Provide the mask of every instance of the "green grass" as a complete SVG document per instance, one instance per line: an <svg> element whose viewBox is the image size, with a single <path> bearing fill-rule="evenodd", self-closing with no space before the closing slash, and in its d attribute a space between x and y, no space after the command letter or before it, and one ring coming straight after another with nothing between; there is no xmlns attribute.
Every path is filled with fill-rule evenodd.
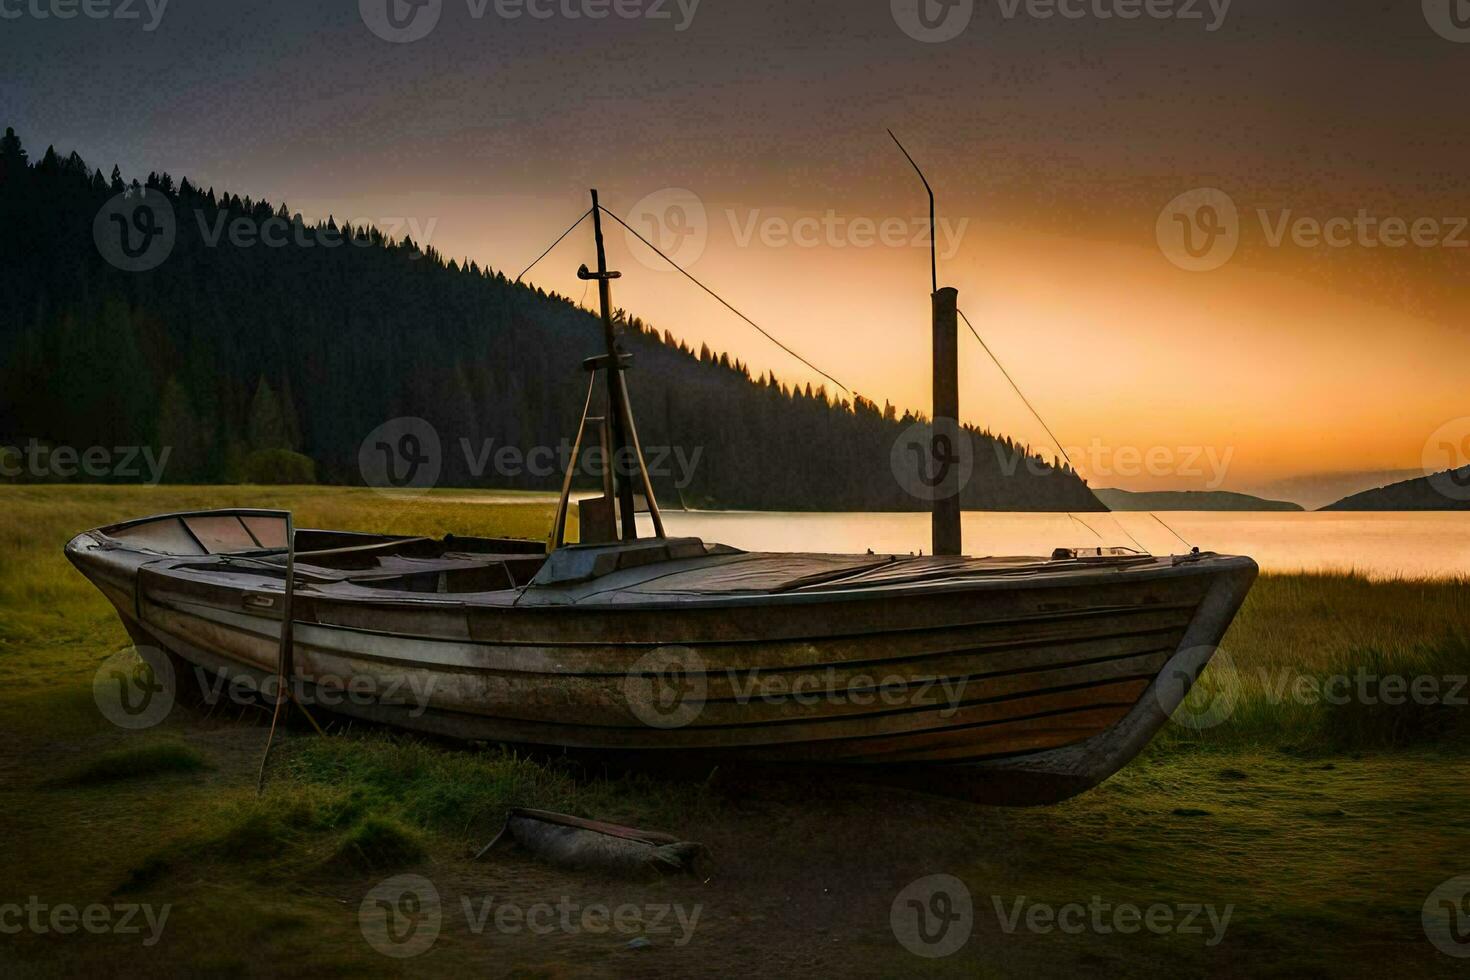
<svg viewBox="0 0 1470 980"><path fill-rule="evenodd" d="M1262 575L1186 705L1198 714L1175 715L1182 721L1198 716L1203 727L1172 723L1156 742L1156 750L1174 751L1193 748L1281 748L1304 751L1386 750L1463 743L1470 739L1470 581L1375 581L1353 574Z"/></svg>
<svg viewBox="0 0 1470 980"><path fill-rule="evenodd" d="M101 753L63 778L60 782L80 785L95 784L173 773L190 773L209 768L209 763L199 751L183 743L171 741L116 749Z"/></svg>
<svg viewBox="0 0 1470 980"><path fill-rule="evenodd" d="M450 925L432 954L409 969L524 970L551 975L637 971L724 974L774 956L782 973L821 966L880 975L1012 975L1033 972L1373 975L1386 969L1452 973L1419 931L1419 903L1443 878L1470 871L1467 708L1439 704L1333 703L1294 696L1295 685L1359 675L1452 679L1470 672L1470 589L1466 582L1374 581L1355 575L1262 576L1223 644L1226 654L1207 670L1200 696L1235 685L1234 707L1218 724L1199 730L1171 723L1142 757L1096 791L1052 809L1011 811L777 781L754 796L696 782L605 776L492 748L467 748L386 732L316 735L298 724L279 733L261 797L254 786L266 732L258 714L177 707L162 726L145 735L112 729L95 710L90 684L100 661L129 643L110 607L62 558L61 547L78 530L168 510L237 505L293 508L301 525L434 535L452 532L543 538L552 509L541 498L490 506L465 502L462 490L407 500L342 488L0 487L0 755L0 860L11 886L0 902L35 894L57 901L169 901L176 906L164 941L143 959L125 937L0 936L0 971L20 975L90 972L384 974L405 969L370 950L357 930L357 907L368 887L405 870L432 876L452 909L461 895L620 900L619 887L550 872L506 854L476 864L468 857L499 830L510 805L540 807L667 830L711 844L719 870L712 882L666 883L654 895L708 904L704 929L683 960L666 949L626 953L621 944L592 938L475 936ZM1229 940L1212 950L1183 938L1004 934L988 908L994 895L1060 903L1089 899L1233 903ZM968 954L929 964L899 951L887 929L888 901L906 881L938 870L961 875L975 893L977 924Z"/></svg>
<svg viewBox="0 0 1470 980"><path fill-rule="evenodd" d="M380 872L397 870L422 860L427 852L421 836L417 831L389 817L370 815L348 830L332 860L361 872Z"/></svg>

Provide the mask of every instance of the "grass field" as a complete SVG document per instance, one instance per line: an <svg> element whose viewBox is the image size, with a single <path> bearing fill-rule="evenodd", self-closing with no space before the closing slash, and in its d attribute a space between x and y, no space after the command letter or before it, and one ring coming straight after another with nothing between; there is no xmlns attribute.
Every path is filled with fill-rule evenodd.
<svg viewBox="0 0 1470 980"><path fill-rule="evenodd" d="M1048 810L1000 810L837 784L674 782L596 774L503 753L364 731L319 735L295 726L278 742L262 798L254 785L267 730L258 709L181 707L148 732L124 732L102 719L90 693L99 663L128 642L109 605L62 559L61 545L77 531L127 517L195 506L290 506L300 524L422 534L471 533L544 537L551 515L542 498L474 505L447 493L404 502L367 491L318 488L82 487L0 487L0 868L0 967L7 975L162 974L227 970L252 974L413 974L450 969L525 976L726 975L759 966L775 975L838 972L874 975L1006 976L1020 972L1242 975L1463 975L1463 965L1426 939L1420 910L1441 881L1470 873L1470 727L1457 680L1470 672L1470 591L1465 582L1371 582L1352 576L1263 576L1186 711L1138 761L1093 793ZM474 863L469 854L496 833L509 805L541 806L665 829L713 848L713 877L637 885L545 869L511 850ZM443 902L440 937L423 956L401 960L378 954L359 929L359 905L378 881L403 872L429 877ZM894 900L909 882L940 872L961 879L973 897L973 933L958 953L921 960L901 947L889 922ZM29 904L169 907L160 930L135 933L9 929ZM475 928L488 900L524 909L571 904L637 908L622 930ZM1124 931L1150 906L1169 911L1173 927ZM698 915L687 933L654 920L657 908ZM1087 909L1080 931L1049 924L1067 919L1069 905Z"/></svg>

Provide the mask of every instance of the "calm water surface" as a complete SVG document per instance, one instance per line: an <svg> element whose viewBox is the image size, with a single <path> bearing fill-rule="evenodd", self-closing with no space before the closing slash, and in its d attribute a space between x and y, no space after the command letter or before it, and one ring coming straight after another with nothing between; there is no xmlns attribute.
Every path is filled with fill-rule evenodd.
<svg viewBox="0 0 1470 980"><path fill-rule="evenodd" d="M1251 513L1173 512L1159 515L1192 544L1206 550L1253 556L1265 571L1356 570L1374 577L1415 576L1445 577L1470 576L1470 513ZM905 553L930 548L929 516L922 513L787 513L698 511L665 513L665 525L669 534L695 536L749 550ZM1179 541L1147 513L1084 514L1080 515L968 512L962 517L966 553L971 555L1048 554L1057 547L1133 544L1130 537L1157 554L1184 551Z"/></svg>

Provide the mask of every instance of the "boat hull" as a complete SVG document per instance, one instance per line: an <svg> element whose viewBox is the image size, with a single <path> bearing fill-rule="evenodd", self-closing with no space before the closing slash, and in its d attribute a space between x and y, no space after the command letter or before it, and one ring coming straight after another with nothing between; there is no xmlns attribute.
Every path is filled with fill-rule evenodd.
<svg viewBox="0 0 1470 980"><path fill-rule="evenodd" d="M1210 657L1257 575L1250 559L1204 556L1053 574L1036 573L875 589L662 598L627 603L518 605L511 601L297 593L293 618L293 687L303 702L345 715L435 735L552 750L594 752L628 764L708 769L723 762L824 769L993 803L1051 803L1093 787L1134 757L1166 721ZM126 551L98 549L79 536L67 553L112 601L136 643L163 649L181 661L180 682L219 691L221 679L248 690L268 689L276 670L281 628L270 583L214 580L180 564Z"/></svg>

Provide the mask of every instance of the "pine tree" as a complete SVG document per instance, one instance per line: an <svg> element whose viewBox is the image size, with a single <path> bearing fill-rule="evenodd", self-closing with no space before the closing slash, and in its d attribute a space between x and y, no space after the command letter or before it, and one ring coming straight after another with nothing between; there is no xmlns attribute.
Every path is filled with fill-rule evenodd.
<svg viewBox="0 0 1470 980"><path fill-rule="evenodd" d="M27 167L27 154L13 128L7 127L3 136L0 140L0 179L19 179Z"/></svg>
<svg viewBox="0 0 1470 980"><path fill-rule="evenodd" d="M167 473L168 482L193 482L204 478L208 471L210 434L193 410L186 392L177 379L171 376L164 385L160 401L157 435L160 451L169 450Z"/></svg>
<svg viewBox="0 0 1470 980"><path fill-rule="evenodd" d="M251 403L247 428L248 445L251 450L290 449L289 441L279 400L265 378L261 376Z"/></svg>

